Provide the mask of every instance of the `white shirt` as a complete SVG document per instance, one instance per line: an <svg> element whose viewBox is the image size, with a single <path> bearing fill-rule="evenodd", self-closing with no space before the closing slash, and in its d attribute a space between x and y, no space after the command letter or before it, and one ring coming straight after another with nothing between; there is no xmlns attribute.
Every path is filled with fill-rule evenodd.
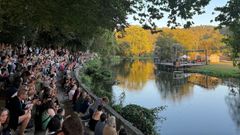
<svg viewBox="0 0 240 135"><path fill-rule="evenodd" d="M75 92L75 90L70 90L68 94L69 100L72 100L73 96Z"/></svg>

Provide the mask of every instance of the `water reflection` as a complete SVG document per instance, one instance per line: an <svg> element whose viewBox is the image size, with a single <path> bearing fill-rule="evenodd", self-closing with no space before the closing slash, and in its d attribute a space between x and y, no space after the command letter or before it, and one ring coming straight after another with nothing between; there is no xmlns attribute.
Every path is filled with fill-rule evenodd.
<svg viewBox="0 0 240 135"><path fill-rule="evenodd" d="M195 84L209 90L214 89L220 84L222 84L222 80L218 78L214 77L206 76L208 75L197 74L193 74L188 78L188 82L194 84Z"/></svg>
<svg viewBox="0 0 240 135"><path fill-rule="evenodd" d="M172 73L163 72L155 71L154 73L154 66L153 61L145 60L146 61L140 60L137 60L133 61L123 61L119 64L114 66L113 69L116 74L116 79L120 82L119 86L124 89L127 89L133 91L133 90L137 91L142 89L149 80L154 80L155 76L157 76L156 77L155 81L159 91L160 91L161 95L164 99L169 99L173 101L178 101L184 98L192 95L194 85L197 85L210 90L215 89L218 85L222 83L221 79L200 74L192 74L189 76L183 79L173 79L173 77Z"/></svg>
<svg viewBox="0 0 240 135"><path fill-rule="evenodd" d="M222 83L221 79L215 77L211 77L206 75L199 74L195 74L187 75L186 78L178 79L174 79L172 73L164 72L161 71L157 73L156 82L157 87L160 92L163 99L166 99L174 101L180 101L185 98L190 96L193 95L193 91L194 85L197 85L204 88L208 90L214 90L218 85Z"/></svg>
<svg viewBox="0 0 240 135"><path fill-rule="evenodd" d="M174 101L179 101L183 98L192 95L193 89L194 84L187 83L187 78L179 79L180 80L174 79L172 73L162 72L158 73L158 74L156 78L156 83L157 87L161 94L160 94L163 99L168 99Z"/></svg>
<svg viewBox="0 0 240 135"><path fill-rule="evenodd" d="M232 119L236 125L239 131L240 129L240 84L237 82L233 80L229 80L231 81L227 81L227 82L229 89L229 93L226 97L225 100L229 109L229 112L232 118Z"/></svg>
<svg viewBox="0 0 240 135"><path fill-rule="evenodd" d="M153 69L154 65L152 61L144 61L136 60L131 62L127 61L124 61L122 62L118 65L114 67L114 70L117 75L116 78L120 83L120 87L130 90L141 90L149 79L154 79Z"/></svg>
<svg viewBox="0 0 240 135"><path fill-rule="evenodd" d="M113 94L117 97L124 97L120 102L125 105L132 103L151 108L158 106L164 105L168 106L167 110L163 112L160 116L164 116L168 118L162 125L159 121L157 126L161 127L161 133L167 135L177 135L181 134L188 135L211 135L215 134L220 135L239 135L240 131L240 99L239 80L219 79L219 78L198 74L193 74L182 79L173 79L173 75L174 74L155 70L152 61L136 61L132 62L124 62L114 68L117 78L121 83L113 88ZM237 127L238 131L235 131ZM124 91L124 94L121 92Z"/></svg>

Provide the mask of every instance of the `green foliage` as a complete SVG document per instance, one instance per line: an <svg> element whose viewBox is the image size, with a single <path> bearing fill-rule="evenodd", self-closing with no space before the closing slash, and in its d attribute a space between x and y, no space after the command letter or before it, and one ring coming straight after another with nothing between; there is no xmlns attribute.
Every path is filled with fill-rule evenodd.
<svg viewBox="0 0 240 135"><path fill-rule="evenodd" d="M87 62L84 66L84 70L87 75L91 76L96 73L96 72L100 70L102 63L100 59L93 59L95 60L91 60Z"/></svg>
<svg viewBox="0 0 240 135"><path fill-rule="evenodd" d="M230 30L230 33L224 41L226 44L232 48L232 56L234 63L235 66L239 66L237 67L240 68L240 59L239 61L240 55L240 44L239 46L240 40L240 12L239 14L240 8L240 1L238 0L229 0L225 6L223 7L219 7L215 8L215 10L220 12L220 13L215 19L215 20L220 22L219 27L219 28L226 27Z"/></svg>
<svg viewBox="0 0 240 135"><path fill-rule="evenodd" d="M91 0L75 1L71 0L67 1L63 0L54 1L44 0L39 1L19 0L1 0L1 9L0 7L2 17L10 18L9 19L10 24L23 24L28 27L39 28L45 30L49 30L53 27L56 27L60 29L65 32L74 32L81 33L81 35L88 34L93 34L93 33L97 27L112 29L116 27L118 23L119 24L125 23L125 18L124 18L129 10L130 3L126 0L122 1L108 0L99 1L95 0ZM6 19L2 18L1 21L6 21Z"/></svg>
<svg viewBox="0 0 240 135"><path fill-rule="evenodd" d="M118 48L114 34L112 31L105 29L101 31L101 33L94 36L92 45L88 47L91 51L96 52L99 54L100 54L101 57L105 59L109 59L114 55L115 55L118 50Z"/></svg>
<svg viewBox="0 0 240 135"><path fill-rule="evenodd" d="M155 123L156 119L159 119L158 114L159 112L164 110L166 108L165 106L159 107L152 109L148 109L137 105L131 104L126 106L122 108L121 109L121 105L115 105L114 108L118 112L127 120L132 123L133 123L133 127L134 126L141 130L144 134L148 135L152 135L157 134L154 128Z"/></svg>
<svg viewBox="0 0 240 135"><path fill-rule="evenodd" d="M24 30L26 32L18 32L18 36L21 37L25 36L27 41L34 43L38 38L43 39L48 42L50 36L50 43L52 43L57 35L55 35L55 30L64 38L58 38L59 40L63 40L69 44L76 43L80 46L84 46L86 40L92 40L92 39L96 33L101 33L103 28L110 31L116 30L114 29L120 30L128 25L126 21L126 16L129 14L135 15L135 19L142 23L144 28L150 28L146 25L155 26L153 20L155 19L160 20L163 16L165 12L169 13L169 19L168 24L180 25L176 21L176 17L178 16L184 19L191 19L193 15L202 13L202 8L207 5L210 0L190 1L184 1L178 0L174 1L170 0L157 1L153 0L113 0L83 0L79 1L69 0L60 0L56 1L50 0L33 1L29 0L0 0L0 34L14 33L18 30L12 29L6 29L6 24L12 27L16 27ZM13 38L10 42L16 42L21 43L21 41ZM43 35L38 37L38 34L43 34L46 33L47 38ZM192 22L187 21L187 26ZM9 41L2 38L5 41Z"/></svg>
<svg viewBox="0 0 240 135"><path fill-rule="evenodd" d="M117 105L113 105L112 108L117 112L120 114L123 107L121 104L115 104Z"/></svg>
<svg viewBox="0 0 240 135"><path fill-rule="evenodd" d="M127 42L122 42L118 44L119 48L119 50L117 54L121 56L130 56L130 44Z"/></svg>
<svg viewBox="0 0 240 135"><path fill-rule="evenodd" d="M153 0L132 0L132 12L135 20L138 20L142 25L143 23L143 28L147 29L156 28L156 26L154 22L154 20L158 20L163 19L164 15L168 15L168 26L174 27L178 26L182 25L181 24L177 22L177 17L181 17L182 19L186 20L184 27L189 27L189 26L194 23L190 20L194 15L203 13L205 12L201 9L204 7L209 4L210 0L184 0L186 1L178 0L157 0L159 1Z"/></svg>
<svg viewBox="0 0 240 135"><path fill-rule="evenodd" d="M92 80L90 76L86 75L82 72L80 72L80 77L81 81L84 85L88 87L91 86Z"/></svg>
<svg viewBox="0 0 240 135"><path fill-rule="evenodd" d="M172 56L174 53L174 47L176 44L176 42L170 35L164 34L162 35L157 39L155 51L156 56L157 56L162 60L168 60L168 61L172 60Z"/></svg>
<svg viewBox="0 0 240 135"><path fill-rule="evenodd" d="M91 60L86 63L80 73L80 75L82 83L83 83L98 96L100 97L105 96L109 97L110 100L112 96L111 90L111 86L113 83L112 74L109 69L105 68L102 63L101 59L97 58L92 60Z"/></svg>
<svg viewBox="0 0 240 135"><path fill-rule="evenodd" d="M17 37L20 37L20 41L9 37L10 41L5 39L1 35L1 39L5 42L13 43L22 43L22 37L25 36L27 41L31 41L35 44L35 40L41 40L38 42L40 45L45 44L58 44L58 42L53 42L59 40L64 43L69 44L78 44L79 46L83 46L85 41L93 38L96 33L101 33L103 28L112 31L119 26L127 25L125 18L130 8L130 2L126 0L104 0L100 1L96 0L88 0L78 1L68 0L70 1L60 0L56 1L50 0L33 1L25 0L0 0L0 34L4 35L18 32ZM12 29L6 28L6 26L15 28L16 27L28 32L19 31L16 29Z"/></svg>

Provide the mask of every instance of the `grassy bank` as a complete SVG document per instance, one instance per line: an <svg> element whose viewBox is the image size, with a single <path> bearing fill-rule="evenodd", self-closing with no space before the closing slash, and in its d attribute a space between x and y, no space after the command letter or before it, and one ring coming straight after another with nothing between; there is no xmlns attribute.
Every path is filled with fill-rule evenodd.
<svg viewBox="0 0 240 135"><path fill-rule="evenodd" d="M205 65L206 66L191 67L193 68L188 69L189 72L193 72L205 74L218 77L229 77L240 78L240 71L236 66L235 68L232 64L232 62L221 62L221 63Z"/></svg>

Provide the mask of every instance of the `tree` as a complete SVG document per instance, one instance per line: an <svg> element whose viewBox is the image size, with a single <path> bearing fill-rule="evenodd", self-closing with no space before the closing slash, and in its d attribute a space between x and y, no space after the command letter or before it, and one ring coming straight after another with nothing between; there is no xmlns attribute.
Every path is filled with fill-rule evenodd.
<svg viewBox="0 0 240 135"><path fill-rule="evenodd" d="M98 53L104 58L108 59L112 56L116 54L119 49L113 32L106 29L101 31L103 32L102 33L94 36L93 41L92 47L91 45L89 48L90 50Z"/></svg>
<svg viewBox="0 0 240 135"><path fill-rule="evenodd" d="M216 11L220 11L220 13L215 19L215 20L220 22L219 27L217 28L228 27L231 32L230 32L225 40L224 40L227 45L231 47L232 51L232 56L234 64L240 68L240 60L239 62L240 54L240 44L239 46L240 40L240 2L239 0L229 0L225 6L223 7L219 7L215 8Z"/></svg>
<svg viewBox="0 0 240 135"><path fill-rule="evenodd" d="M127 42L130 46L130 54L133 56L138 56L146 54L148 54L152 53L153 49L153 40L151 38L152 35L151 34L148 30L144 30L144 29L138 26L133 26L126 28L125 32L125 36L122 38L118 38L119 44L122 44L122 42Z"/></svg>
<svg viewBox="0 0 240 135"><path fill-rule="evenodd" d="M184 26L184 27L188 27L194 23L191 20L194 15L203 13L205 12L201 9L204 7L208 4L210 0L196 0L198 1L190 0L140 0L131 0L132 4L131 6L132 12L134 16L134 19L139 21L143 26L145 28L156 28L156 26L154 20L159 20L163 18L167 13L168 17L168 26L174 27L179 26L181 25L177 21L177 17L180 17L187 21L186 22Z"/></svg>
<svg viewBox="0 0 240 135"><path fill-rule="evenodd" d="M166 34L162 34L157 40L156 44L155 53L160 59L161 60L165 61L169 61L172 60L172 56L174 52L173 47L176 43L176 42L171 36Z"/></svg>
<svg viewBox="0 0 240 135"><path fill-rule="evenodd" d="M179 28L171 30L171 29L166 28L162 29L163 33L166 33L173 36L171 37L174 39L182 45L185 49L194 50L200 49L213 50L220 50L223 45L222 40L223 36L220 34L219 30L215 30L213 26L196 26L198 27L194 27L186 29L181 29ZM161 33L160 34L161 36Z"/></svg>
<svg viewBox="0 0 240 135"><path fill-rule="evenodd" d="M118 55L123 56L130 56L130 44L127 42L122 42L118 44L119 48Z"/></svg>
<svg viewBox="0 0 240 135"><path fill-rule="evenodd" d="M25 40L35 40L39 33L45 32L52 33L51 30L58 29L64 37L68 37L73 34L78 36L82 39L81 42L86 38L91 39L95 33L101 32L101 29L107 29L111 31L115 29L121 29L127 26L126 17L129 14L136 15L135 17L146 29L150 26L154 27L155 25L153 21L155 19L160 20L165 13L169 13L169 26L172 24L179 25L176 21L177 16L181 17L184 19L191 19L193 15L203 13L202 8L208 4L210 0L201 0L197 1L187 0L183 2L180 0L163 0L159 1L151 0L85 0L78 1L72 0L60 0L56 1L50 0L33 1L29 0L0 0L0 32L2 33L6 32L4 24L23 28L27 30L30 36L27 37L26 33L19 33L19 37L25 36L28 38ZM186 26L189 26L193 22L187 21Z"/></svg>
<svg viewBox="0 0 240 135"><path fill-rule="evenodd" d="M68 1L62 0L55 1L51 0L32 1L28 0L0 0L0 33L6 33L5 26L4 24L7 24L11 26L15 26L25 28L29 30L28 34L36 32L37 34L42 33L46 33L51 34L56 28L65 37L69 37L69 35L78 35L82 40L93 37L94 34L101 32L101 29L107 29L112 31L119 26L126 24L125 16L130 9L130 2L126 0L121 1L109 0L100 0L102 1L94 0L83 0L79 1L69 0ZM20 37L25 36L26 33L19 33ZM33 35L26 40L33 40Z"/></svg>

